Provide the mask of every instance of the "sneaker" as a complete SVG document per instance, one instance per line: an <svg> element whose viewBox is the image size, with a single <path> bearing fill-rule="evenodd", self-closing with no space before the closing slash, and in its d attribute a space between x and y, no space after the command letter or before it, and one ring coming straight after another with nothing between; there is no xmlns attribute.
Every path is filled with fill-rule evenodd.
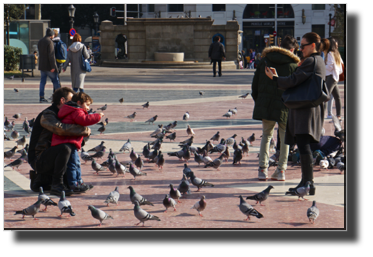
<svg viewBox="0 0 373 257"><path fill-rule="evenodd" d="M332 117L333 116L329 115L325 118L328 119L332 119Z"/></svg>
<svg viewBox="0 0 373 257"><path fill-rule="evenodd" d="M271 178L272 180L281 181L285 181L285 171L283 171L278 169L277 168L273 174L272 174Z"/></svg>
<svg viewBox="0 0 373 257"><path fill-rule="evenodd" d="M80 186L82 185L78 185L76 186L70 186L71 190L75 193L77 194L84 193L89 189L86 187Z"/></svg>
<svg viewBox="0 0 373 257"><path fill-rule="evenodd" d="M268 177L268 168L263 168L259 167L258 172L258 179L261 181L266 181Z"/></svg>
<svg viewBox="0 0 373 257"><path fill-rule="evenodd" d="M70 190L67 188L62 184L57 184L59 185L52 185L50 193L51 195L55 195L60 196L62 195L62 191L65 191L65 196L71 196L74 192L71 190Z"/></svg>
<svg viewBox="0 0 373 257"><path fill-rule="evenodd" d="M44 98L40 98L40 103L49 103L47 102L49 101Z"/></svg>

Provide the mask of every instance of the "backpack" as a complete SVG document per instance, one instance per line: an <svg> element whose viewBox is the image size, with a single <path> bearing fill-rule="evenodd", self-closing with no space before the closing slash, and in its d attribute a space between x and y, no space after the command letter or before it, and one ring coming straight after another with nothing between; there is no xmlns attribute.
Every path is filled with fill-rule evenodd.
<svg viewBox="0 0 373 257"><path fill-rule="evenodd" d="M65 43L63 41L59 40L56 44L55 48L55 52L56 60L58 63L64 63L66 61L67 57L67 47Z"/></svg>

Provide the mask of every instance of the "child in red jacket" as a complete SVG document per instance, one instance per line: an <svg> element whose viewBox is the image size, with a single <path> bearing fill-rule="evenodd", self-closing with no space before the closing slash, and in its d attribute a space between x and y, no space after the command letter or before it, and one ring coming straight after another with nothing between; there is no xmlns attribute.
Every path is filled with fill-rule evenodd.
<svg viewBox="0 0 373 257"><path fill-rule="evenodd" d="M74 95L71 101L68 102L61 107L58 113L58 117L63 123L70 124L78 124L82 126L88 126L93 125L99 122L104 114L102 113L88 114L89 107L93 102L90 96L82 92L79 92ZM78 151L81 147L83 136L60 136L53 133L52 139L51 146L68 143L73 145L73 149L69 160L67 166L67 170L66 172L68 184L73 191L77 193L84 192L93 187L94 186L88 186L84 184L81 178L81 174L80 161Z"/></svg>

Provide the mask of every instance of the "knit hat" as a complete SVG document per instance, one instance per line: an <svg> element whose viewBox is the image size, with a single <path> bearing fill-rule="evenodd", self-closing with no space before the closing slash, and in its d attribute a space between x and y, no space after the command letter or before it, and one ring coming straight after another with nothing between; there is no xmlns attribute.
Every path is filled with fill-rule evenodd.
<svg viewBox="0 0 373 257"><path fill-rule="evenodd" d="M54 32L51 28L47 28L46 32L46 36L50 37L53 36L54 36Z"/></svg>

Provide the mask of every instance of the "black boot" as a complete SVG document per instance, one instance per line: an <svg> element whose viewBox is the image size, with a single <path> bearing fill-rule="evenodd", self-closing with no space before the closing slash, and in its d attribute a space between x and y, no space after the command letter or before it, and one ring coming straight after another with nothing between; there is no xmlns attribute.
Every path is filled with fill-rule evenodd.
<svg viewBox="0 0 373 257"><path fill-rule="evenodd" d="M312 155L300 155L301 161L302 173L304 176L304 182L310 181L311 182L310 187L309 195L315 195L315 191L316 189L314 185L313 178L313 159Z"/></svg>

